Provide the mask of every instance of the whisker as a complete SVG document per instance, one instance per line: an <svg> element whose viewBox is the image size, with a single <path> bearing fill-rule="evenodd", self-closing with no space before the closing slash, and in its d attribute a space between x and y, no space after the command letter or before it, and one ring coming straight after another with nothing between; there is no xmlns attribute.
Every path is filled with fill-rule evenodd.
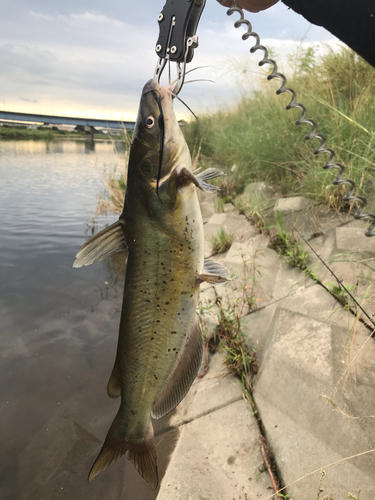
<svg viewBox="0 0 375 500"><path fill-rule="evenodd" d="M184 74L186 75L194 71L204 68L209 68L209 66L198 66L200 67L196 67L191 69Z"/></svg>
<svg viewBox="0 0 375 500"><path fill-rule="evenodd" d="M173 87L176 83L178 80L179 79L175 79L174 81L169 84L168 89L170 91L172 91Z"/></svg>
<svg viewBox="0 0 375 500"><path fill-rule="evenodd" d="M197 116L193 111L181 98L176 95L175 94L175 98L176 98L189 110L198 122L199 122L199 120Z"/></svg>
<svg viewBox="0 0 375 500"><path fill-rule="evenodd" d="M185 80L184 85L189 83L200 82L208 82L215 83L215 81L208 79L196 79L192 80L186 81Z"/></svg>
<svg viewBox="0 0 375 500"><path fill-rule="evenodd" d="M173 86L178 80L178 78L177 78L171 82L170 67L170 60L169 62L169 89L171 90ZM197 70L204 68L209 68L209 66L198 66L200 67L193 68L186 72L185 75L185 76L190 73ZM206 79L208 80L202 79L195 79L197 80L193 80L183 83L188 83L198 81L207 81L209 82L216 83L212 80Z"/></svg>
<svg viewBox="0 0 375 500"><path fill-rule="evenodd" d="M173 97L178 99L192 114L199 123L199 119L198 118L191 108L177 95L170 89L168 88L167 90Z"/></svg>

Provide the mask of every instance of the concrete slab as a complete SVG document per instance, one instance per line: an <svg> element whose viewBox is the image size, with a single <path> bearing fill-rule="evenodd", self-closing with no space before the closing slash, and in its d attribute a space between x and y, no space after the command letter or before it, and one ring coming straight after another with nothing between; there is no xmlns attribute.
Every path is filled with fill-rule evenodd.
<svg viewBox="0 0 375 500"><path fill-rule="evenodd" d="M258 307L264 307L293 293L299 288L305 288L313 285L314 282L305 275L298 269L293 268L281 262L279 256L276 251L267 248L267 240L261 234L245 243L234 243L229 251L225 260L225 264L239 279L243 280L246 285L254 288L254 293ZM247 270L244 274L244 263L246 263Z"/></svg>
<svg viewBox="0 0 375 500"><path fill-rule="evenodd" d="M288 215L294 212L298 212L306 209L316 204L315 200L310 200L300 196L296 196L298 197L279 198L276 202L274 207L274 211L280 211L284 215Z"/></svg>
<svg viewBox="0 0 375 500"><path fill-rule="evenodd" d="M256 182L248 184L247 186L242 194L236 197L235 202L236 207L248 216L250 217L257 212L263 212L274 205L275 200L277 199L279 195L276 191L274 187L263 182Z"/></svg>
<svg viewBox="0 0 375 500"><path fill-rule="evenodd" d="M267 472L260 472L263 461L259 447L258 439L259 431L250 406L246 401L241 400L183 426L181 437L173 455L167 473L163 479L157 500L228 500L263 499L269 496L271 485Z"/></svg>
<svg viewBox="0 0 375 500"><path fill-rule="evenodd" d="M215 212L215 208L214 204L210 201L206 201L208 202L202 202L200 205L202 216L203 222L206 223L207 223L214 214Z"/></svg>
<svg viewBox="0 0 375 500"><path fill-rule="evenodd" d="M247 241L251 236L255 236L259 234L257 230L247 221L246 217L234 212L227 213L220 213L214 214L204 227L205 237L205 256L208 257L212 254L212 249L211 240L213 236L217 236L220 230L223 229L229 234L233 234L233 242L240 241Z"/></svg>
<svg viewBox="0 0 375 500"><path fill-rule="evenodd" d="M246 341L249 348L256 350L256 361L259 367L262 363L269 337L268 333L277 307L274 303L268 306L245 316L242 320L242 330L246 337Z"/></svg>
<svg viewBox="0 0 375 500"><path fill-rule="evenodd" d="M340 222L336 212L330 209L325 205L312 204L305 209L298 211L294 211L283 215L283 223L284 231L291 233L295 233L295 238L299 238L293 227L297 229L308 241L325 234L335 228Z"/></svg>
<svg viewBox="0 0 375 500"><path fill-rule="evenodd" d="M371 415L375 415L375 400L371 396L375 382L372 359L374 346L367 351L368 342L361 352L363 363L360 369L346 371L348 363L367 339L363 330L357 331L350 341L346 329L282 308L277 308L268 335L270 339L253 393L269 442L275 455L285 483L291 482L315 469L343 458L375 448L375 422ZM371 500L375 486L374 475L375 455L368 454L345 463L342 467L331 469L324 483L331 498L345 498L349 492L361 490L361 498ZM316 498L320 478L311 477L290 487L288 491L294 499ZM325 396L329 397L336 406L330 404ZM362 390L357 390L358 384Z"/></svg>
<svg viewBox="0 0 375 500"><path fill-rule="evenodd" d="M375 310L375 283L374 278L375 274L374 270L374 257L367 255L355 253L346 254L338 253L332 253L329 260L329 266L338 278L349 290L354 297L364 308L370 317ZM328 289L339 286L334 277L327 271L322 276L322 281ZM358 310L357 307L351 299L345 296L349 302L350 307L356 314ZM371 326L371 322L362 314L362 318Z"/></svg>
<svg viewBox="0 0 375 500"><path fill-rule="evenodd" d="M245 189L243 194L247 195L251 201L258 199L265 200L270 200L274 198L276 193L275 187L271 185L264 182L254 182L247 185Z"/></svg>
<svg viewBox="0 0 375 500"><path fill-rule="evenodd" d="M331 256L336 250L336 240L335 231L332 230L310 241L309 242L312 247L315 251L321 258L325 262L330 265L331 260ZM327 280L327 276L329 275L329 271L327 269L310 248L300 239L298 240L302 246L309 254L311 261L309 267L318 277L323 283Z"/></svg>
<svg viewBox="0 0 375 500"><path fill-rule="evenodd" d="M274 287L274 278L281 266L279 257L275 251L267 248L267 242L265 238L260 235L251 239L244 243L234 243L228 253L225 259L225 264L237 278L241 280L246 279L246 285L250 285L255 280L257 284L257 288L260 289L258 297L262 301L266 300L268 302L272 299Z"/></svg>
<svg viewBox="0 0 375 500"><path fill-rule="evenodd" d="M304 289L299 288L296 292L287 297L278 304L279 306L289 310L309 316L323 322L331 323L346 329L351 328L356 321L355 317L348 311L343 309L336 299L320 285L316 284Z"/></svg>
<svg viewBox="0 0 375 500"><path fill-rule="evenodd" d="M225 203L223 208L223 212L226 213L237 213L236 207L231 203Z"/></svg>
<svg viewBox="0 0 375 500"><path fill-rule="evenodd" d="M284 483L290 486L281 493L288 493L293 500L322 499L328 494L327 500L341 500L349 498L349 491L359 500L373 500L375 487L373 473L364 473L361 469L362 461L367 461L375 465L374 454L339 463L333 466L327 466L351 455L352 436L343 432L341 436L344 446L348 447L346 454L337 453L319 437L309 434L282 410L270 404L269 400L264 400L258 395L257 402L262 408L261 415L263 423L267 430L267 438L282 473ZM322 481L322 490L318 498L322 470L326 471ZM358 447L358 452L366 451ZM336 422L336 427L341 425ZM310 475L314 470L318 471ZM297 412L302 410L298 407Z"/></svg>
<svg viewBox="0 0 375 500"><path fill-rule="evenodd" d="M371 254L375 257L375 243L374 239L369 237L365 236L365 227L353 227L352 225L348 225L343 227L338 227L335 229L337 245L338 250L349 252L365 252Z"/></svg>
<svg viewBox="0 0 375 500"><path fill-rule="evenodd" d="M208 373L202 378L197 378L186 397L178 406L175 411L171 416L168 423L169 427L177 427L215 411L232 403L242 399L242 386L239 380L230 375L228 369L223 363L223 356L217 352L210 359Z"/></svg>

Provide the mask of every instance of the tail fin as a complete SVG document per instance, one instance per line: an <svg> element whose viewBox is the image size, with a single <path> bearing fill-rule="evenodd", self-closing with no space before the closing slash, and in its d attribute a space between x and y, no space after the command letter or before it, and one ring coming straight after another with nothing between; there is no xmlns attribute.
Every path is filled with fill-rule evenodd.
<svg viewBox="0 0 375 500"><path fill-rule="evenodd" d="M158 478L158 469L157 464L156 449L154 441L152 424L150 421L150 431L146 440L141 443L129 443L129 450L128 459L132 462L139 473L150 485L155 490L158 486L159 481Z"/></svg>
<svg viewBox="0 0 375 500"><path fill-rule="evenodd" d="M150 419L149 432L145 439L139 442L128 441L120 437L121 433L120 428L122 423L122 419L118 413L111 426L103 446L89 473L88 481L91 482L99 473L103 471L116 461L129 450L128 458L133 464L142 477L148 482L153 489L156 489L158 485L158 476L156 452L154 441L154 436L152 424Z"/></svg>

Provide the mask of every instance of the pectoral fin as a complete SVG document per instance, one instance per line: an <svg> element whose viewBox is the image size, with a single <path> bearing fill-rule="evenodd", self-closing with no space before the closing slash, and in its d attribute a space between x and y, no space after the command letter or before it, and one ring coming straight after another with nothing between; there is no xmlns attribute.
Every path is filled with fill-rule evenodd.
<svg viewBox="0 0 375 500"><path fill-rule="evenodd" d="M202 190L206 192L213 192L221 189L219 187L209 184L204 181L218 177L225 174L217 169L213 168L209 168L200 173L194 174L184 167L179 174L180 182L183 186L189 183L192 183Z"/></svg>
<svg viewBox="0 0 375 500"><path fill-rule="evenodd" d="M197 282L201 283L206 282L214 285L223 283L231 280L230 271L223 265L213 260L207 259L204 262L204 268L202 273L197 276Z"/></svg>
<svg viewBox="0 0 375 500"><path fill-rule="evenodd" d="M118 221L101 231L86 242L77 253L76 258L73 264L74 269L89 265L95 262L103 259L113 253L124 250L127 250L124 234L124 227L125 223L121 218Z"/></svg>
<svg viewBox="0 0 375 500"><path fill-rule="evenodd" d="M189 335L188 336L185 346L169 379L154 401L151 414L153 418L158 419L162 418L175 408L182 400L186 395L195 379L201 364L203 348L203 343L199 323L197 318L195 318Z"/></svg>

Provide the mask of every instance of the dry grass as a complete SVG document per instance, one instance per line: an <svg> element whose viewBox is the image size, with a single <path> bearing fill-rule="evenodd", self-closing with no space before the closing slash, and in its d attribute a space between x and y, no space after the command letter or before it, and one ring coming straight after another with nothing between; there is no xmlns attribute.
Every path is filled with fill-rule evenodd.
<svg viewBox="0 0 375 500"><path fill-rule="evenodd" d="M100 193L98 199L98 203L95 212L95 216L109 213L120 214L123 209L126 187L125 174L119 174L116 166L113 170L104 169L103 180L103 188Z"/></svg>

